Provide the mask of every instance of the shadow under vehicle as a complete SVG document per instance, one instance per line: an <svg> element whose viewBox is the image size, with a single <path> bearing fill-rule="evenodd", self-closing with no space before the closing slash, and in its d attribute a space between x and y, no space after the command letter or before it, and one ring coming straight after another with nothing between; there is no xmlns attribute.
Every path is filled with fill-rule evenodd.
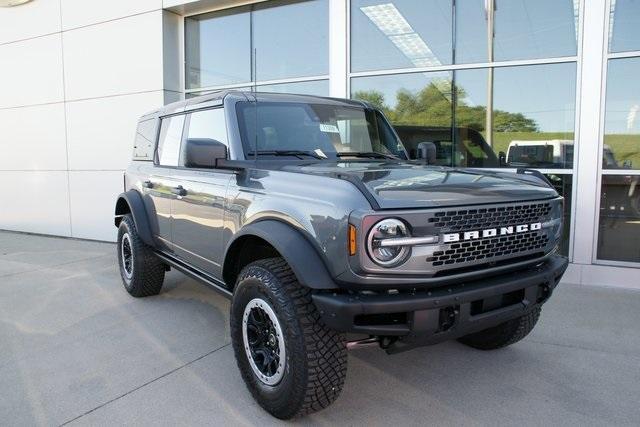
<svg viewBox="0 0 640 427"><path fill-rule="evenodd" d="M224 91L171 104L140 117L132 162L125 172L123 193L116 200L114 225L118 228L117 256L125 291L138 298L160 293L166 269L175 268L231 298L230 333L238 367L249 390L263 408L278 418L286 419L323 409L337 398L346 380L347 350L373 344L394 353L455 338L476 349L491 350L510 345L524 338L533 328L569 263L557 250L563 227L563 199L539 172L523 169L516 173L439 166L433 143L415 147L421 159L409 160L408 151L381 111L369 104L352 100L295 95ZM471 132L464 166L497 161Z"/></svg>

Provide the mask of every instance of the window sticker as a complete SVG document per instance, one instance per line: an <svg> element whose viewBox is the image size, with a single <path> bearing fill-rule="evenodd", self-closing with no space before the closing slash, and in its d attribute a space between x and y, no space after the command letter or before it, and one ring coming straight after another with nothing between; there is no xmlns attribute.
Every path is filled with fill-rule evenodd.
<svg viewBox="0 0 640 427"><path fill-rule="evenodd" d="M320 123L320 129L322 132L331 133L339 133L338 127L334 125L330 124Z"/></svg>

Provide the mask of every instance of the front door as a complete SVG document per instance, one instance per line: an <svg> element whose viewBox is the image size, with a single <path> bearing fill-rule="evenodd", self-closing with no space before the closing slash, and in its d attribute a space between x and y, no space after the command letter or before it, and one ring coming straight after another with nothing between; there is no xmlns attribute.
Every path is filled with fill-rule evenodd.
<svg viewBox="0 0 640 427"><path fill-rule="evenodd" d="M227 187L233 175L231 171L211 169L192 169L184 165L184 149L179 161L181 166L175 172L182 186L181 193L174 198L172 204L172 240L175 253L190 264L216 277L221 277L222 269L221 264L223 256L222 240ZM223 107L197 111L187 115L185 127L185 139L212 139L228 145L224 113Z"/></svg>
<svg viewBox="0 0 640 427"><path fill-rule="evenodd" d="M183 188L182 195L178 195L173 201L172 210L173 248L176 254L190 264L216 277L221 277L222 268L221 261L223 257L222 238L226 193L232 174L197 170L190 171L185 169L179 171L180 181Z"/></svg>

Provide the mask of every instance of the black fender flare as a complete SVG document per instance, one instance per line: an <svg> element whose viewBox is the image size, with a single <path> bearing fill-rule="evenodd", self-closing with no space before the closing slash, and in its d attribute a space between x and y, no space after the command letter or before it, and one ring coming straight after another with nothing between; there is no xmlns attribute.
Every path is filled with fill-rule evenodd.
<svg viewBox="0 0 640 427"><path fill-rule="evenodd" d="M234 235L233 239L229 241L225 250L224 265L225 272L229 267L229 253L235 242L245 236L254 236L260 238L270 244L287 262L293 271L300 284L306 287L314 289L333 289L337 288L323 260L323 256L318 251L299 230L281 221L272 219L265 219L247 225Z"/></svg>
<svg viewBox="0 0 640 427"><path fill-rule="evenodd" d="M146 244L153 247L154 243L148 218L144 202L140 193L135 190L129 190L120 194L117 199L115 211L114 225L119 226L122 217L128 213L131 213L138 233L142 241Z"/></svg>

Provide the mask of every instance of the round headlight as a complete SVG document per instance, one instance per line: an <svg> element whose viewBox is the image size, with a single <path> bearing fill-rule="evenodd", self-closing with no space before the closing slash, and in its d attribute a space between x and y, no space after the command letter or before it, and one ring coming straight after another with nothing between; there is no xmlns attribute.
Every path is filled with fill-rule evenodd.
<svg viewBox="0 0 640 427"><path fill-rule="evenodd" d="M367 248L370 256L374 262L383 267L394 267L402 263L406 258L410 251L410 247L406 246L395 246L382 243L386 240L398 238L410 237L406 224L398 219L385 219L375 224L369 232L367 239Z"/></svg>

